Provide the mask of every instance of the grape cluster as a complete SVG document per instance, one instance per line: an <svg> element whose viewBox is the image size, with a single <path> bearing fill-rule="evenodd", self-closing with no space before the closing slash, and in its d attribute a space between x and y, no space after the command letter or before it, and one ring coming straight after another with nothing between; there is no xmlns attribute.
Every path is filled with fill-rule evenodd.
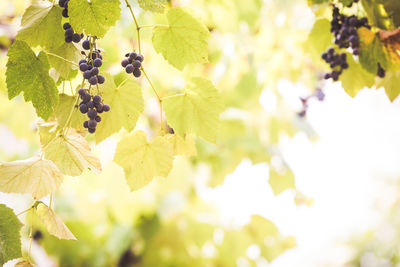
<svg viewBox="0 0 400 267"><path fill-rule="evenodd" d="M82 38L84 37L83 32L82 34L74 33L74 31L71 26L70 23L67 22L63 24L63 28L65 31L65 42L69 43L73 41L73 42L78 43L79 43Z"/></svg>
<svg viewBox="0 0 400 267"><path fill-rule="evenodd" d="M335 81L337 81L338 80L340 75L343 71L343 70L348 68L349 66L346 60L347 58L346 53L340 53L342 54L335 53L335 52L334 48L329 48L327 52L323 53L322 56L323 60L327 63L330 64L330 68L333 70L329 73L326 73L323 79L327 79L331 78Z"/></svg>
<svg viewBox="0 0 400 267"><path fill-rule="evenodd" d="M89 133L95 133L97 125L101 120L100 114L104 112L108 112L110 110L110 106L102 103L102 99L100 95L96 95L92 96L86 89L80 88L78 92L81 99L82 100L79 105L79 109L82 114L87 114L89 120L85 121L83 125L85 129L86 127Z"/></svg>
<svg viewBox="0 0 400 267"><path fill-rule="evenodd" d="M62 12L62 16L66 18L70 17L68 15L68 6L69 0L59 0L59 6L63 8L64 8Z"/></svg>
<svg viewBox="0 0 400 267"><path fill-rule="evenodd" d="M135 52L130 52L132 53L128 53L124 56L127 57L121 61L121 65L125 68L125 70L128 74L133 73L133 77L134 76L138 79L141 75L141 71L140 69L142 65L144 58L142 54L138 54Z"/></svg>
<svg viewBox="0 0 400 267"><path fill-rule="evenodd" d="M93 49L86 58L79 61L79 68L83 73L83 77L88 80L88 82L92 85L103 84L105 81L105 77L101 75L99 75L99 67L103 65L101 51L97 49ZM91 45L89 40L84 40L82 43L82 47L86 50L90 50ZM85 51L82 53L86 55Z"/></svg>

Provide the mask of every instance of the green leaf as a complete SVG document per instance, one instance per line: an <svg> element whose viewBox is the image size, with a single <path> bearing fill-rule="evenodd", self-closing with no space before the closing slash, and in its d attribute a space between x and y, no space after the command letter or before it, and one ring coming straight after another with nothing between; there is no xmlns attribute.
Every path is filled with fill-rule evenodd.
<svg viewBox="0 0 400 267"><path fill-rule="evenodd" d="M21 239L20 232L22 225L15 214L14 214L13 210L9 208L3 204L0 204L0 264L1 266L8 261L22 256L21 251Z"/></svg>
<svg viewBox="0 0 400 267"><path fill-rule="evenodd" d="M388 65L387 57L384 51L384 47L381 42L378 36L367 29L363 27L359 31L359 35L361 39L360 52L359 61L362 67L369 72L376 75L378 70L378 62L382 68L387 69Z"/></svg>
<svg viewBox="0 0 400 267"><path fill-rule="evenodd" d="M387 95L390 100L390 101L394 101L400 93L400 72L395 72L391 71L386 73L385 77L382 79L378 85L380 88L380 86L384 87Z"/></svg>
<svg viewBox="0 0 400 267"><path fill-rule="evenodd" d="M58 76L61 76L65 80L69 80L75 77L77 73L77 67L61 59L51 55L48 55L50 64L56 71ZM65 43L60 46L49 51L49 52L53 53L70 61L78 63L81 58L81 54L79 49L72 43Z"/></svg>
<svg viewBox="0 0 400 267"><path fill-rule="evenodd" d="M312 55L316 61L316 59L321 60L321 53L325 51L328 47L332 45L332 37L330 31L330 23L328 19L318 19L314 24L312 29L309 34L308 38L305 44L305 50L312 54Z"/></svg>
<svg viewBox="0 0 400 267"><path fill-rule="evenodd" d="M220 120L219 119L220 112L222 111L223 105L222 99L214 85L208 80L196 77L192 79L190 84L183 94L174 95L163 99L163 106L168 122L177 133L184 136L184 134L193 133L205 140L216 143L218 129Z"/></svg>
<svg viewBox="0 0 400 267"><path fill-rule="evenodd" d="M173 134L168 134L167 137L168 141L172 144L174 155L180 155L188 157L197 155L197 153L193 135L187 135L184 137L179 136L181 135Z"/></svg>
<svg viewBox="0 0 400 267"><path fill-rule="evenodd" d="M156 12L163 13L167 2L166 0L138 0L139 5L142 9L147 10L154 12Z"/></svg>
<svg viewBox="0 0 400 267"><path fill-rule="evenodd" d="M359 91L365 87L372 87L374 84L375 76L364 70L361 65L356 63L353 58L352 54L347 53L347 61L349 65L348 69L344 70L340 77L341 82L344 89L351 97L355 97Z"/></svg>
<svg viewBox="0 0 400 267"><path fill-rule="evenodd" d="M140 115L144 109L144 102L141 89L138 84L130 79L126 80L116 87L112 76L108 74L105 74L106 82L99 87L103 95L104 103L108 104L111 108L110 111L102 114L102 120L96 130L95 138L97 143L101 141L124 128L129 132L133 130Z"/></svg>
<svg viewBox="0 0 400 267"><path fill-rule="evenodd" d="M61 9L58 5L54 5L54 7L50 1L36 1L28 8L27 8L22 18L21 27L15 39L24 41L32 47L39 46L48 49L62 45L64 42L64 32L61 25L62 16L61 13Z"/></svg>
<svg viewBox="0 0 400 267"><path fill-rule="evenodd" d="M38 157L34 157L26 160L21 160L10 162L0 163L0 191L6 193L30 193L35 199L39 199L47 195L57 189L63 180L63 175L52 161L42 159Z"/></svg>
<svg viewBox="0 0 400 267"><path fill-rule="evenodd" d="M308 4L310 5L317 4L321 4L327 2L329 2L329 0L308 0Z"/></svg>
<svg viewBox="0 0 400 267"><path fill-rule="evenodd" d="M47 119L52 113L58 102L58 91L54 81L49 75L49 71L50 67L47 56L44 52L40 52L37 58L35 54L25 42L16 40L13 44L7 54L9 58L7 63L6 80L8 88L8 93L9 99L12 99L23 91L24 95L25 101L32 101L38 115L44 119Z"/></svg>
<svg viewBox="0 0 400 267"><path fill-rule="evenodd" d="M47 230L51 235L55 236L60 239L75 240L77 240L75 236L73 234L63 222L55 213L55 212L44 204L43 203L39 203L36 208L36 213L41 222L45 225Z"/></svg>
<svg viewBox="0 0 400 267"><path fill-rule="evenodd" d="M178 7L168 10L167 17L169 26L158 26L154 28L152 42L157 53L161 53L168 62L179 70L183 69L185 65L193 63L208 63L208 53L207 49L208 45L209 32L205 25L189 13L188 9Z"/></svg>
<svg viewBox="0 0 400 267"><path fill-rule="evenodd" d="M101 165L99 159L92 154L88 143L83 137L72 130L69 130L69 132L66 136L60 134L56 136L54 132L53 139L43 146L45 158L54 162L61 172L64 174L72 176L78 176L86 169L93 170L99 172L101 171Z"/></svg>
<svg viewBox="0 0 400 267"><path fill-rule="evenodd" d="M120 0L93 0L89 2L86 0L75 0L69 2L68 9L70 22L74 30L79 33L83 32L87 35L94 35L101 38L105 35L109 28L114 25L119 20L121 11L120 6Z"/></svg>
<svg viewBox="0 0 400 267"><path fill-rule="evenodd" d="M72 110L72 113L70 121L70 126L75 129L79 130L83 130L84 129L83 124L86 119L87 121L87 117L86 115L81 113L79 110L77 104L80 102L77 102L75 97L64 94L60 94L59 97L59 103L54 112L54 114L60 127L66 127L67 122L71 112Z"/></svg>
<svg viewBox="0 0 400 267"><path fill-rule="evenodd" d="M277 195L289 188L295 188L295 182L294 175L291 170L287 169L286 169L282 172L277 171L271 167L270 169L269 178L269 183L275 195Z"/></svg>
<svg viewBox="0 0 400 267"><path fill-rule="evenodd" d="M124 169L126 181L132 190L136 190L141 188L148 184L154 178L158 176L167 176L172 167L173 159L173 153L174 153L172 145L168 142L167 137L157 137L151 142L147 142L146 134L142 131L137 131L121 139L117 146L114 161Z"/></svg>
<svg viewBox="0 0 400 267"><path fill-rule="evenodd" d="M347 7L349 5L354 2L352 1L354 0L340 0L339 2L343 4L343 6Z"/></svg>

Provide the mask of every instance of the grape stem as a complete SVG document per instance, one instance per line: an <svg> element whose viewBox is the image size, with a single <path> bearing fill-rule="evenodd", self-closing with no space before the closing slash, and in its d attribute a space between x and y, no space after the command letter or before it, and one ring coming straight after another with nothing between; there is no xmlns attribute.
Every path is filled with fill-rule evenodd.
<svg viewBox="0 0 400 267"><path fill-rule="evenodd" d="M17 214L16 216L19 216L27 212L29 212L33 207L34 209L34 205L32 205L32 206L25 210Z"/></svg>
<svg viewBox="0 0 400 267"><path fill-rule="evenodd" d="M76 63L68 60L58 55L52 53L46 52L46 54L51 56L56 57L75 66L78 67L80 66Z"/></svg>
<svg viewBox="0 0 400 267"><path fill-rule="evenodd" d="M162 103L162 99L153 85L153 84L145 71L143 67L141 67L141 70L145 76L146 79L150 85L154 92L158 100L160 108L160 127L162 133L164 131L163 122L163 114ZM139 26L139 25L132 9L132 7L129 3L128 0L125 0L125 2L131 13L136 27L138 42L139 54L141 54L141 48L140 33L140 29L143 27L149 27L147 26Z"/></svg>
<svg viewBox="0 0 400 267"><path fill-rule="evenodd" d="M170 26L161 24L156 24L154 25L143 25L139 27L140 29L144 28L148 28L161 27L167 28Z"/></svg>
<svg viewBox="0 0 400 267"><path fill-rule="evenodd" d="M137 33L138 45L139 52L141 55L141 50L140 33L140 28L141 28L138 23L134 14L132 7L129 3L128 0L125 0L125 2L131 13L136 26Z"/></svg>

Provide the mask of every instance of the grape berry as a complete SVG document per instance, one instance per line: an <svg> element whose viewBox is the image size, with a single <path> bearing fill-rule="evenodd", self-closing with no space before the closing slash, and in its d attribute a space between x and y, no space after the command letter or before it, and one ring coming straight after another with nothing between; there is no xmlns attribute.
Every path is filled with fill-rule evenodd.
<svg viewBox="0 0 400 267"><path fill-rule="evenodd" d="M78 92L80 97L82 101L79 105L79 109L82 114L87 114L89 120L86 120L83 125L85 129L86 127L89 133L95 133L96 129L98 123L101 122L101 118L99 114L110 111L110 106L102 103L102 99L100 95L96 95L92 96L85 89L81 88Z"/></svg>
<svg viewBox="0 0 400 267"><path fill-rule="evenodd" d="M63 28L65 31L65 42L69 43L73 41L73 42L78 43L79 43L82 38L84 37L83 32L82 34L74 33L74 31L71 26L70 23L67 22L63 24Z"/></svg>
<svg viewBox="0 0 400 267"><path fill-rule="evenodd" d="M62 12L62 16L66 18L70 17L68 15L68 6L69 0L59 0L59 6L63 8L64 8Z"/></svg>
<svg viewBox="0 0 400 267"><path fill-rule="evenodd" d="M121 61L121 65L125 68L125 70L128 74L132 73L136 78L139 78L141 75L141 71L140 69L142 65L144 58L142 54L138 54L135 52L130 52L132 53L128 53L124 56L127 57Z"/></svg>

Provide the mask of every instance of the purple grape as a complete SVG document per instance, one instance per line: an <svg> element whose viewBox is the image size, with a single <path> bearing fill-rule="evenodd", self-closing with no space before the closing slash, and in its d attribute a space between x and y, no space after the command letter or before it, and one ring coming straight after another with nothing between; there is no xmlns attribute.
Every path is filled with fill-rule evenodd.
<svg viewBox="0 0 400 267"><path fill-rule="evenodd" d="M103 84L105 81L105 77L101 75L98 75L97 78L98 78L98 82L99 84Z"/></svg>
<svg viewBox="0 0 400 267"><path fill-rule="evenodd" d="M88 128L88 132L91 133L95 133L96 129L94 128Z"/></svg>
<svg viewBox="0 0 400 267"><path fill-rule="evenodd" d="M84 40L82 43L82 47L86 50L90 50L90 41L88 40Z"/></svg>
<svg viewBox="0 0 400 267"><path fill-rule="evenodd" d="M86 104L81 104L79 107L80 112L84 114L88 112L88 108Z"/></svg>
<svg viewBox="0 0 400 267"><path fill-rule="evenodd" d="M81 88L78 90L78 94L81 96L86 93L85 89Z"/></svg>
<svg viewBox="0 0 400 267"><path fill-rule="evenodd" d="M96 121L91 119L91 120L88 121L88 127L92 129L96 128L97 124L97 122Z"/></svg>
<svg viewBox="0 0 400 267"><path fill-rule="evenodd" d="M142 54L138 54L137 58L135 59L141 62L145 61L144 60L144 58Z"/></svg>
<svg viewBox="0 0 400 267"><path fill-rule="evenodd" d="M137 57L138 56L137 53L133 52L132 51L129 55L129 59L131 60L135 60Z"/></svg>
<svg viewBox="0 0 400 267"><path fill-rule="evenodd" d="M121 62L122 67L124 67L124 68L129 64L129 60L127 59L123 59Z"/></svg>
<svg viewBox="0 0 400 267"><path fill-rule="evenodd" d="M90 101L91 97L89 93L84 93L86 94L81 95L82 102L84 103L88 103Z"/></svg>
<svg viewBox="0 0 400 267"><path fill-rule="evenodd" d="M141 70L137 68L135 68L133 72L133 75L137 78L139 78L141 75Z"/></svg>
<svg viewBox="0 0 400 267"><path fill-rule="evenodd" d="M108 104L104 104L103 107L103 111L106 112L110 111L110 106Z"/></svg>
<svg viewBox="0 0 400 267"><path fill-rule="evenodd" d="M90 101L85 104L89 107L87 108L94 108L94 102L92 101Z"/></svg>
<svg viewBox="0 0 400 267"><path fill-rule="evenodd" d="M88 128L88 121L84 121L83 126L84 128Z"/></svg>
<svg viewBox="0 0 400 267"><path fill-rule="evenodd" d="M99 69L97 67L93 67L91 70L91 74L92 76L96 76L99 72Z"/></svg>
<svg viewBox="0 0 400 267"><path fill-rule="evenodd" d="M90 76L89 83L92 85L96 85L98 82L98 80L96 76L92 76L91 78Z"/></svg>
<svg viewBox="0 0 400 267"><path fill-rule="evenodd" d="M85 72L84 70L83 77L86 79L90 79L92 76L92 74L90 70L86 70Z"/></svg>
<svg viewBox="0 0 400 267"><path fill-rule="evenodd" d="M132 73L134 70L134 68L132 64L128 64L126 67L126 69L125 69L128 74Z"/></svg>
<svg viewBox="0 0 400 267"><path fill-rule="evenodd" d="M90 109L88 112L88 117L91 119L95 119L97 115L97 111L94 109Z"/></svg>
<svg viewBox="0 0 400 267"><path fill-rule="evenodd" d="M83 59L79 61L79 65L84 64L82 63L87 63L86 59Z"/></svg>
<svg viewBox="0 0 400 267"><path fill-rule="evenodd" d="M79 65L79 69L83 72L86 72L84 71L88 70L88 65L85 63L83 63Z"/></svg>
<svg viewBox="0 0 400 267"><path fill-rule="evenodd" d="M68 10L67 9L63 9L62 14L63 17L68 18L69 17L68 14Z"/></svg>
<svg viewBox="0 0 400 267"><path fill-rule="evenodd" d="M96 58L93 62L94 67L100 67L102 64L102 60L100 58Z"/></svg>
<svg viewBox="0 0 400 267"><path fill-rule="evenodd" d="M96 122L101 122L101 117L100 116L96 116L95 118Z"/></svg>
<svg viewBox="0 0 400 267"><path fill-rule="evenodd" d="M66 30L70 28L71 28L71 27L70 23L67 22L63 24L63 29Z"/></svg>
<svg viewBox="0 0 400 267"><path fill-rule="evenodd" d="M100 95L97 95L93 96L93 101L95 104L99 104L101 101L101 96Z"/></svg>
<svg viewBox="0 0 400 267"><path fill-rule="evenodd" d="M74 33L72 37L73 42L77 43L80 42L81 38L80 34L76 33Z"/></svg>
<svg viewBox="0 0 400 267"><path fill-rule="evenodd" d="M139 60L135 60L132 65L135 67L133 68L140 68L141 66L141 62Z"/></svg>
<svg viewBox="0 0 400 267"><path fill-rule="evenodd" d="M96 109L98 113L103 113L104 109L103 111L103 104L99 103L100 104L95 104Z"/></svg>
<svg viewBox="0 0 400 267"><path fill-rule="evenodd" d="M72 41L72 36L68 36L68 38L66 35L65 40L66 43L71 43Z"/></svg>

